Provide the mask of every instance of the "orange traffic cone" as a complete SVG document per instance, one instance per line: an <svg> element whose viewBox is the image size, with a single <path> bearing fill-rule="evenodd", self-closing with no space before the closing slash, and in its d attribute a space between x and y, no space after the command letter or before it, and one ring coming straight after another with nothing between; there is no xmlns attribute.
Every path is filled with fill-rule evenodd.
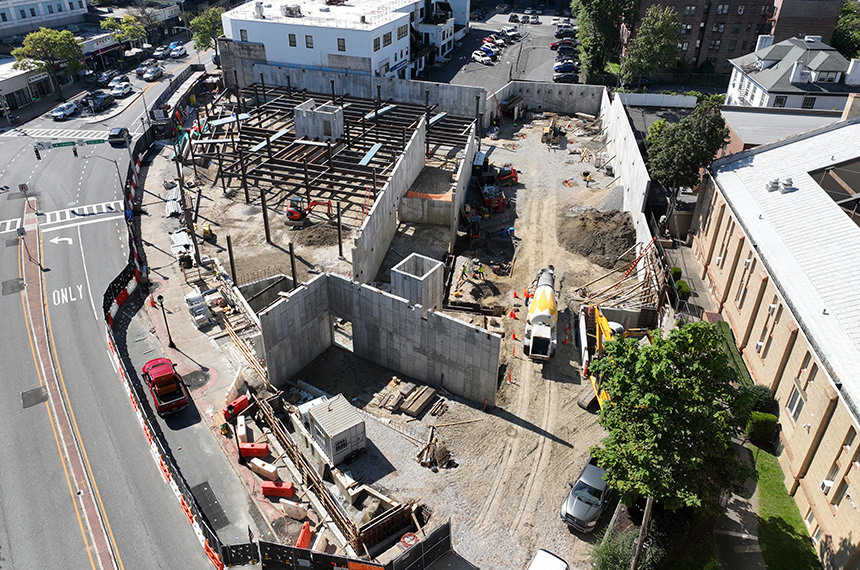
<svg viewBox="0 0 860 570"><path fill-rule="evenodd" d="M568 338L566 335L565 338L563 342L564 345L567 345L568 343Z"/></svg>
<svg viewBox="0 0 860 570"><path fill-rule="evenodd" d="M517 339L515 332L514 330L512 333L512 340L516 341Z"/></svg>
<svg viewBox="0 0 860 570"><path fill-rule="evenodd" d="M514 288L513 293L513 298L517 299L518 297L516 290Z"/></svg>
<svg viewBox="0 0 860 570"><path fill-rule="evenodd" d="M509 317L513 319L517 319L517 317L515 313L513 307L510 312Z"/></svg>

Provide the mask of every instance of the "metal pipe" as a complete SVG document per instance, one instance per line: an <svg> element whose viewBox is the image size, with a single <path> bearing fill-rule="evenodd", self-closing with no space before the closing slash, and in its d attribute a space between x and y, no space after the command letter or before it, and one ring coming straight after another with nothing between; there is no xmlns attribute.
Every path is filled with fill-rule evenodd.
<svg viewBox="0 0 860 570"><path fill-rule="evenodd" d="M268 216L266 197L265 189L263 185L259 185L260 193L261 200L265 234L267 243L273 243L271 239L270 226Z"/></svg>
<svg viewBox="0 0 860 570"><path fill-rule="evenodd" d="M337 209L337 223L338 237L339 257L343 258L342 229L341 206L340 200L336 203Z"/></svg>
<svg viewBox="0 0 860 570"><path fill-rule="evenodd" d="M289 244L289 251L291 268L293 280L293 291L298 287L298 283L296 267L294 248L294 245L291 241Z"/></svg>
<svg viewBox="0 0 860 570"><path fill-rule="evenodd" d="M228 235L226 236L228 253L230 263L231 275L233 282L233 284L237 286L235 262L234 258L231 237L232 236Z"/></svg>

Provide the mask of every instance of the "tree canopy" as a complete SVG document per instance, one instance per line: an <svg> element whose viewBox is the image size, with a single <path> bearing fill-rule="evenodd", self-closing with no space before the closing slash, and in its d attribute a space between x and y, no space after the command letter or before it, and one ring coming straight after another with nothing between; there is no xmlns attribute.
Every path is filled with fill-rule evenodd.
<svg viewBox="0 0 860 570"><path fill-rule="evenodd" d="M69 30L57 30L43 27L25 36L22 47L13 49L11 53L15 60L14 67L18 69L35 70L49 73L53 78L60 97L62 99L62 92L58 79L60 65L65 63L65 70L70 73L74 73L82 69L84 56L81 44Z"/></svg>
<svg viewBox="0 0 860 570"><path fill-rule="evenodd" d="M860 6L853 0L845 0L842 6L840 14L832 35L831 45L844 56L849 59L856 57L860 52Z"/></svg>
<svg viewBox="0 0 860 570"><path fill-rule="evenodd" d="M621 71L622 81L626 83L633 82L634 78L647 76L653 73L658 69L668 69L674 66L678 60L678 44L680 40L680 25L675 10L670 6L662 7L658 5L652 5L648 9L637 30L634 37L627 46L625 53L621 59Z"/></svg>
<svg viewBox="0 0 860 570"><path fill-rule="evenodd" d="M100 25L102 29L108 30L113 38L119 43L137 41L142 40L147 37L147 31L141 22L134 16L126 13L121 19L115 18L108 18L101 21Z"/></svg>
<svg viewBox="0 0 860 570"><path fill-rule="evenodd" d="M670 188L676 189L682 186L696 186L700 179L700 170L710 165L719 149L724 145L728 137L729 131L720 112L719 100L707 99L698 103L692 113L677 123L663 125L659 132L649 133L647 140L648 166L651 176Z"/></svg>
<svg viewBox="0 0 860 570"><path fill-rule="evenodd" d="M223 28L221 16L225 10L221 7L213 7L194 18L190 21L189 26L193 33L193 37L195 49L199 52L214 47L216 38L223 34Z"/></svg>
<svg viewBox="0 0 860 570"><path fill-rule="evenodd" d="M700 321L674 330L665 338L657 330L649 346L640 347L633 339L606 342L605 357L592 364L591 369L602 376L603 386L611 397L599 414L599 423L609 432L601 447L590 450L601 467L607 470L606 482L619 492L623 501L630 505L636 498L651 496L670 510L691 506L712 514L720 511L719 499L723 489L739 493L752 471L736 454L732 447L732 437L742 437L749 412L749 392L735 385L736 375L722 349L722 335L715 325Z"/></svg>
<svg viewBox="0 0 860 570"><path fill-rule="evenodd" d="M621 43L621 25L626 23L629 28L636 19L637 3L632 0L574 0L572 6L579 27L578 36L582 43L580 56L583 72L593 74L602 72L607 62L620 53Z"/></svg>

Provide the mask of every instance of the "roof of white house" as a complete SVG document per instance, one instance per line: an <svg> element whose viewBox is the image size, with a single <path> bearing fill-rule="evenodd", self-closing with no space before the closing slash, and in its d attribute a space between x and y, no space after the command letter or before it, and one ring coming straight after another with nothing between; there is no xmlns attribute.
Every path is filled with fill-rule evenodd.
<svg viewBox="0 0 860 570"><path fill-rule="evenodd" d="M299 25L339 28L371 29L401 18L409 12L397 11L407 5L415 4L415 0L350 0L342 4L327 4L325 0L307 0L299 3L295 0L267 1L252 0L229 11L224 15L230 19L271 21ZM299 16L288 16L284 14L290 9L298 10ZM258 4L262 7L263 19L257 16Z"/></svg>
<svg viewBox="0 0 860 570"><path fill-rule="evenodd" d="M860 295L860 229L811 176L810 172L860 158L860 119L833 124L799 136L752 149L715 161L712 168L715 180L732 211L805 334L815 349L828 373L855 405L860 405ZM767 185L770 180L791 178L793 191L768 191Z"/></svg>
<svg viewBox="0 0 860 570"><path fill-rule="evenodd" d="M823 83L807 82L792 84L791 79L795 62L801 62L810 70L816 72L837 72L846 73L850 62L834 48L817 40L807 40L800 38L790 38L783 41L731 60L730 62L768 92L839 93L847 93L856 88L842 83ZM768 67L772 61L776 63Z"/></svg>
<svg viewBox="0 0 860 570"><path fill-rule="evenodd" d="M795 109L744 106L738 107L723 106L720 113L732 129L741 139L745 145L762 145L807 132L841 120L841 112L825 111L814 111Z"/></svg>

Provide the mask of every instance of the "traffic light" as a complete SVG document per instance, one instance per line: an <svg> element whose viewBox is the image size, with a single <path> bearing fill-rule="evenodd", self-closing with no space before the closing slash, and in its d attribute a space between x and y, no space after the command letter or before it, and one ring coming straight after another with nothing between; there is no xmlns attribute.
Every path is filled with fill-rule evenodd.
<svg viewBox="0 0 860 570"><path fill-rule="evenodd" d="M38 148L36 147L34 147L35 157L36 155L37 160L41 160L41 156Z"/></svg>
<svg viewBox="0 0 860 570"><path fill-rule="evenodd" d="M73 154L76 159L78 156L78 152L77 147L72 147L73 151Z"/></svg>

